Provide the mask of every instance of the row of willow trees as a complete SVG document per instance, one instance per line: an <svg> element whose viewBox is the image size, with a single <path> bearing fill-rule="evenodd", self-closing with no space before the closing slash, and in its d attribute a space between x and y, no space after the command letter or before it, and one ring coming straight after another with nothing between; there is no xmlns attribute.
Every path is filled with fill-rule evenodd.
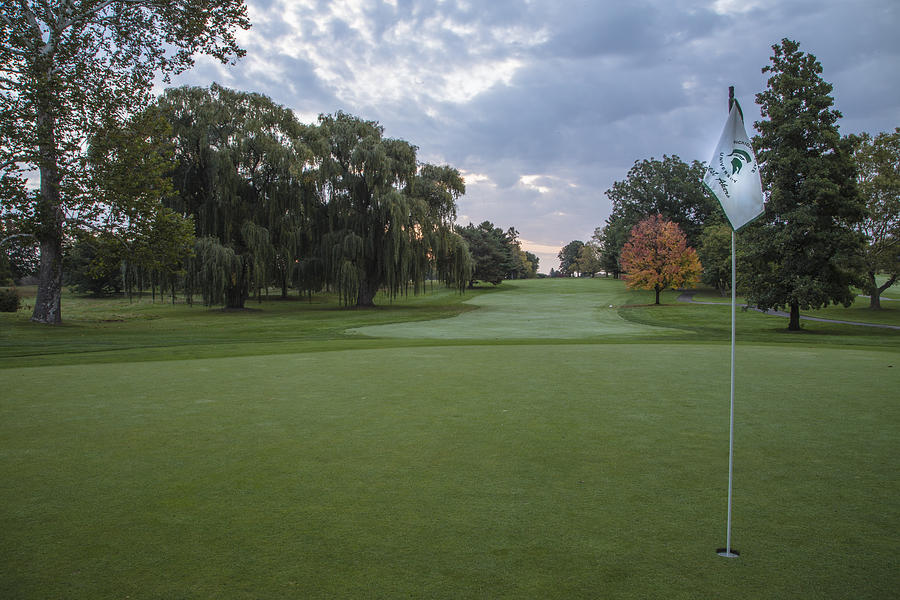
<svg viewBox="0 0 900 600"><path fill-rule="evenodd" d="M259 94L236 91L214 84L210 88L188 87L168 89L148 112L131 121L128 131L109 131L95 141L92 156L98 193L110 196L108 205L129 207L118 214L103 215L120 225L104 238L116 251L99 252L93 268L118 264L147 273L147 280L168 282L171 290L179 280L188 298L199 294L205 304L241 308L253 292L275 285L285 297L291 287L302 291L335 290L346 305L372 306L377 291L384 290L391 296L420 289L426 280L436 279L462 290L470 280L474 264L464 239L454 231L457 198L466 191L463 179L454 167L418 163L415 146L403 140L386 138L380 125L341 112L320 116L317 125L301 124L290 110ZM179 220L188 227L172 227ZM155 201L159 208L147 209Z"/></svg>

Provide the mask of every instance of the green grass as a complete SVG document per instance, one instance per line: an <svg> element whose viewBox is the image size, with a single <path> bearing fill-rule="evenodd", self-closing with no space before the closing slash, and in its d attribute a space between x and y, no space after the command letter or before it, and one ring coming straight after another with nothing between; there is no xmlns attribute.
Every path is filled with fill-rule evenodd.
<svg viewBox="0 0 900 600"><path fill-rule="evenodd" d="M620 314L621 306L635 300L635 294L624 289L620 282L608 280L586 281L574 281L570 279L510 281L499 290L511 292L478 295L464 303L479 308L454 317L435 321L408 322L357 328L351 331L369 336L393 338L458 340L597 339L617 339L638 336L664 336L671 332L665 327L641 325L628 320Z"/></svg>
<svg viewBox="0 0 900 600"><path fill-rule="evenodd" d="M473 308L462 303L474 295L470 292L467 296L436 286L429 293L397 299L377 298L378 308L371 310L343 309L332 296L315 296L312 302L293 296L290 300L248 301L245 311L231 311L186 304L152 303L149 298L130 302L126 299L96 299L65 295L63 301L63 326L47 327L31 323L29 302L15 314L0 313L0 360L4 366L14 366L155 360L177 360L209 357L279 353L321 350L323 343L339 348L372 346L371 340L361 340L346 331L351 328L384 323L436 319L454 316Z"/></svg>
<svg viewBox="0 0 900 600"><path fill-rule="evenodd" d="M872 310L868 307L870 303L869 298L859 295L850 307L844 307L840 305L833 305L822 309L800 311L802 316L835 320L900 326L900 281L881 293L881 310ZM730 305L731 300L730 295L724 297L719 293L708 289L698 290L694 300L704 302L715 302ZM887 281L883 275L877 278L880 285ZM742 305L746 303L746 298L738 297L737 302Z"/></svg>
<svg viewBox="0 0 900 600"><path fill-rule="evenodd" d="M661 307L646 306L653 298L610 280L512 282L461 297L446 292L400 300L373 311L339 310L330 302L264 302L256 312L233 313L181 306L65 298L63 328L38 327L21 315L2 315L3 355L0 368L0 598L725 598L884 598L897 590L895 531L900 530L900 489L893 457L900 455L897 332L808 322L801 334L785 334L783 320L751 312L739 314L734 537L741 559L721 559L713 551L724 544L727 462L730 311L725 307L678 304L668 292Z"/></svg>
<svg viewBox="0 0 900 600"><path fill-rule="evenodd" d="M395 299L380 298L376 310L342 309L333 297L317 296L311 302L295 297L288 301L247 302L248 311L230 312L198 306L122 299L95 299L66 296L63 303L64 326L47 328L30 322L29 302L16 314L0 313L0 366L21 366L169 360L391 347L467 344L591 343L652 342L714 342L730 340L730 312L726 303L721 308L677 303L678 292L664 292L661 306L653 306L653 292L627 291L621 282L612 279L564 280L509 281L497 287L480 288L463 295L436 286L426 294ZM802 335L786 333L786 319L747 311L738 314L738 337L744 342L775 343L823 343L900 349L900 335L875 329L804 321ZM836 308L832 318L861 321L873 311ZM883 322L900 326L900 308L881 310Z"/></svg>

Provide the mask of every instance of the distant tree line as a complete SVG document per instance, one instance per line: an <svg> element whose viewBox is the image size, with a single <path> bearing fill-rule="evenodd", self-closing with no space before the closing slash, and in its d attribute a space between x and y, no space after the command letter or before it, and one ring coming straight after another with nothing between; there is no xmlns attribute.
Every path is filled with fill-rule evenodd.
<svg viewBox="0 0 900 600"><path fill-rule="evenodd" d="M455 226L457 199L466 191L462 176L451 166L419 163L412 143L384 137L381 125L343 113L321 116L315 125L299 123L292 111L259 94L237 91L214 84L210 88L186 87L169 89L148 108L119 123L109 122L89 138L83 185L106 207L84 226L71 229L63 245L64 282L79 292L98 295L149 290L153 297L183 293L188 301L237 308L274 286L285 297L291 289L310 294L327 289L338 293L345 305L372 306L378 290L393 296L421 289L427 280L437 280L462 290L480 281L496 285L504 279L537 277L538 257L522 249L515 227L503 230L488 222ZM0 275L7 281L35 273L35 253L22 252L31 245L10 243L0 263Z"/></svg>
<svg viewBox="0 0 900 600"><path fill-rule="evenodd" d="M302 125L290 111L262 95L231 90L214 84L209 88L185 87L167 90L148 110L135 115L121 127L102 130L90 140L88 179L96 195L109 199L107 206L126 208L104 212L97 227L77 229L65 246L66 282L81 291L97 294L150 288L152 293L182 289L190 302L196 295L205 304L241 308L252 294L275 285L285 297L291 288L309 293L331 288L347 305L372 306L376 292L383 290L392 296L421 288L426 279L437 279L461 289L470 284L475 266L466 241L455 229L456 201L466 188L456 168L418 163L414 146L403 140L386 138L380 125L343 113L321 116L317 125ZM518 272L518 242L509 230L503 276Z"/></svg>

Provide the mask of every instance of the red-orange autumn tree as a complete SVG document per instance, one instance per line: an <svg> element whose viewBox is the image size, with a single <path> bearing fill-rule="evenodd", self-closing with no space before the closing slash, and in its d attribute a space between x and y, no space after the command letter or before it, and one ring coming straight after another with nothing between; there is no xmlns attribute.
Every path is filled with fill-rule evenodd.
<svg viewBox="0 0 900 600"><path fill-rule="evenodd" d="M623 269L627 274L625 278L627 286L632 289L653 289L656 293L656 304L660 304L660 292L666 289L689 286L699 281L702 269L701 264L694 249L687 246L686 237L675 222L666 220L660 215L654 215L640 222L631 229L628 240L624 245L620 258Z"/></svg>

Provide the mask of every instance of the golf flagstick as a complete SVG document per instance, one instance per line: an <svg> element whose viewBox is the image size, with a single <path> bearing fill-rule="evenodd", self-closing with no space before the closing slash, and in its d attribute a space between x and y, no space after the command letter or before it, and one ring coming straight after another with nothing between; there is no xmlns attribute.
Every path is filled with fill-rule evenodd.
<svg viewBox="0 0 900 600"><path fill-rule="evenodd" d="M740 554L731 547L733 478L734 432L736 307L736 231L765 212L758 164L744 126L741 108L734 96L734 86L729 89L729 116L712 158L706 169L703 184L719 201L732 227L731 334L730 416L729 427L728 504L727 509L726 548L716 550L720 556L732 558Z"/></svg>

